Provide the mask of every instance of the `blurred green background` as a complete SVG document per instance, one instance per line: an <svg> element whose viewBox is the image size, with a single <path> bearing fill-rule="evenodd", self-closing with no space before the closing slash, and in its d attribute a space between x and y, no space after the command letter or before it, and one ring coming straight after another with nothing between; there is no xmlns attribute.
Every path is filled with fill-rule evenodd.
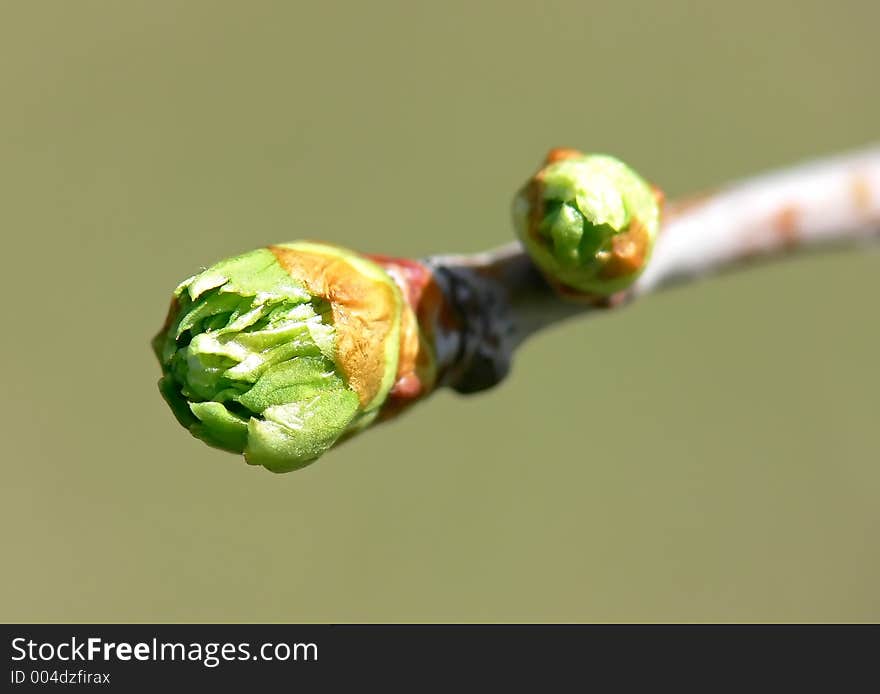
<svg viewBox="0 0 880 694"><path fill-rule="evenodd" d="M878 437L880 252L840 252L761 267L653 296L617 314L559 326L524 346L506 383L470 399L445 392L300 472L277 476L199 443L177 425L155 388L159 372L147 342L162 323L172 287L206 263L271 242L312 236L369 251L411 256L488 248L512 238L508 199L552 145L616 153L675 196L790 162L863 145L878 138L877 39L880 5L874 2L448 3L91 2L4 2L0 32L0 179L6 316L0 355L3 359L0 619L43 621L675 621L880 620L880 441Z"/></svg>

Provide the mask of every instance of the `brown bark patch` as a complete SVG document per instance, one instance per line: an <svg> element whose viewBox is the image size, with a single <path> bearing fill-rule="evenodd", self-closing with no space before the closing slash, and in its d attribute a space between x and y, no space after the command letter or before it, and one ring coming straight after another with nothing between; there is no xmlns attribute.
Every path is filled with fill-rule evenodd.
<svg viewBox="0 0 880 694"><path fill-rule="evenodd" d="M871 209L872 193L870 185L864 176L856 174L850 181L850 192L855 206L861 213L868 213Z"/></svg>
<svg viewBox="0 0 880 694"><path fill-rule="evenodd" d="M800 214L796 206L792 205L788 205L780 209L774 216L772 222L772 227L775 233L784 246L789 247L796 246L799 240L798 224L800 218Z"/></svg>

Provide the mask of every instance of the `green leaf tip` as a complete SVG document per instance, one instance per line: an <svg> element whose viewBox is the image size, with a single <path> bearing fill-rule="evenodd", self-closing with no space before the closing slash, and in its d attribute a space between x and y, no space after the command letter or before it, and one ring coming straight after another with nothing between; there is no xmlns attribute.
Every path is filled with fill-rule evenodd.
<svg viewBox="0 0 880 694"><path fill-rule="evenodd" d="M513 214L517 234L536 265L552 283L585 295L606 296L625 289L635 281L648 261L659 231L661 194L624 163L610 156L580 153L575 150L558 149L551 151L544 166L529 181L514 199Z"/></svg>
<svg viewBox="0 0 880 694"><path fill-rule="evenodd" d="M387 394L396 371L401 298L399 289L381 268L346 250L318 244L288 244L281 253L277 247L259 249L218 263L178 285L166 323L152 343L164 373L159 388L179 422L199 439L212 446L244 455L247 461L278 473L298 469L317 459L342 437L357 431L372 420ZM374 325L370 338L385 341L378 345L355 344L335 322L340 314L348 323L357 308L345 312L333 297L338 293L342 267L366 283L379 283L391 307L377 320L392 323L383 330ZM367 371L351 361L350 352L360 355L376 353L382 356ZM364 373L380 383L371 383Z"/></svg>

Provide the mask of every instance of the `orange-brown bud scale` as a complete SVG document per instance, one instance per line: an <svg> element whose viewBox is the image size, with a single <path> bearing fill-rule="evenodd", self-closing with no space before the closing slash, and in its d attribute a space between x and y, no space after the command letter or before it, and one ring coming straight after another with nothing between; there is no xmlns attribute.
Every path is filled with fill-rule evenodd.
<svg viewBox="0 0 880 694"><path fill-rule="evenodd" d="M408 309L402 312L399 361L396 380L380 413L380 419L386 419L396 414L432 391L437 382L436 363L434 351L434 329L438 315L445 312L445 298L436 283L429 267L415 260L378 255L368 255L367 257L384 269L400 288Z"/></svg>
<svg viewBox="0 0 880 694"><path fill-rule="evenodd" d="M544 162L545 166L562 160L579 158L584 156L584 153L579 150L572 148L558 147L549 150Z"/></svg>
<svg viewBox="0 0 880 694"><path fill-rule="evenodd" d="M611 255L598 274L600 278L609 280L634 273L641 269L645 262L650 245L650 240L646 228L637 218L633 218L627 230L615 236L612 241Z"/></svg>
<svg viewBox="0 0 880 694"><path fill-rule="evenodd" d="M278 246L268 246L282 268L303 282L309 292L326 300L331 304L337 337L336 347L338 363L350 386L357 394L362 407L371 402L379 391L385 367L384 345L395 318L392 313L397 303L393 288L365 277L342 258L298 249L294 250Z"/></svg>

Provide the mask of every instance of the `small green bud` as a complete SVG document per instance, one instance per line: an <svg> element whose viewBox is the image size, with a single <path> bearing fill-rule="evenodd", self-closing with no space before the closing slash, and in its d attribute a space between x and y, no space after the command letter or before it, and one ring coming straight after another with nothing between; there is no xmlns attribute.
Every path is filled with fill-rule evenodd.
<svg viewBox="0 0 880 694"><path fill-rule="evenodd" d="M659 193L630 168L615 158L603 155L585 155L573 150L553 150L548 156L547 162L515 197L513 211L516 230L527 251L540 270L553 282L589 295L608 295L629 287L644 269L659 231L660 212Z"/></svg>
<svg viewBox="0 0 880 694"><path fill-rule="evenodd" d="M323 244L299 243L261 249L220 262L183 282L175 291L168 322L152 343L164 373L159 388L179 422L208 445L243 454L248 462L279 472L300 468L317 458L343 436L358 431L375 418L394 381L398 363L402 298L397 285L379 266L354 253Z"/></svg>

